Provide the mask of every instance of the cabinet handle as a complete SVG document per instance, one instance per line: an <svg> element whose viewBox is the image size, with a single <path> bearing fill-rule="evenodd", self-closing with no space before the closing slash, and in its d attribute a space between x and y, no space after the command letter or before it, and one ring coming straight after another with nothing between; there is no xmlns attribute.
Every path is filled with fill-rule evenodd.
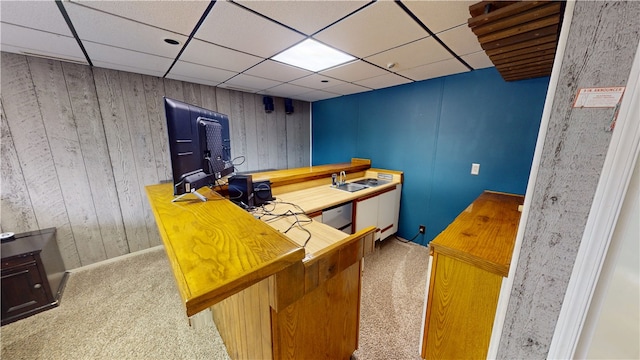
<svg viewBox="0 0 640 360"><path fill-rule="evenodd" d="M35 289L39 289L43 286L42 285L38 283L39 284L35 284L34 287Z"/></svg>

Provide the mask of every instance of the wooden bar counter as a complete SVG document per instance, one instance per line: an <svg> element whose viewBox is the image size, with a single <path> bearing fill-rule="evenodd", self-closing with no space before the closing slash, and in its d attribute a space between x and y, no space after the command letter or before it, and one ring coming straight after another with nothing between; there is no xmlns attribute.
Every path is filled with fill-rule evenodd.
<svg viewBox="0 0 640 360"><path fill-rule="evenodd" d="M486 359L498 298L503 278L507 277L516 236L520 215L518 208L524 201L523 196L485 191L471 204L441 233L429 245L431 254L429 267L430 277L427 286L427 294L421 350L422 359Z"/></svg>
<svg viewBox="0 0 640 360"><path fill-rule="evenodd" d="M317 246L303 247L307 232L293 229L284 234L288 219L284 218L271 223L265 223L210 189L204 188L198 191L209 200L204 202L192 196L173 203L173 184L147 186L146 191L188 316L206 314L209 309L232 359L348 359L357 348L359 325L361 274L361 259L373 249L374 226L349 235L320 223L313 222L304 226Z"/></svg>

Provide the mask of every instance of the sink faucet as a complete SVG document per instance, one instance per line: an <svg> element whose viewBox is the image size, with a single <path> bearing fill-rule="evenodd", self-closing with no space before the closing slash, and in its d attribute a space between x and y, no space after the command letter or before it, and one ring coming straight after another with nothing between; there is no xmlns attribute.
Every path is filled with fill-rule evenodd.
<svg viewBox="0 0 640 360"><path fill-rule="evenodd" d="M340 174L340 179L339 181L340 185L345 184L346 180L346 175L345 171L341 171Z"/></svg>

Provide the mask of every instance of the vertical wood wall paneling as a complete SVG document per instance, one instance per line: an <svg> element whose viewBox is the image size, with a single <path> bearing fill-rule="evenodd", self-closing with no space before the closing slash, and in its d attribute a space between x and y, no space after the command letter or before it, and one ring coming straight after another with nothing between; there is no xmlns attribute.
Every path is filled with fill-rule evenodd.
<svg viewBox="0 0 640 360"><path fill-rule="evenodd" d="M202 107L202 101L200 89L201 85L185 82L183 82L183 88L184 98L186 103Z"/></svg>
<svg viewBox="0 0 640 360"><path fill-rule="evenodd" d="M235 167L237 171L245 171L249 170L248 163L246 136L244 117L245 116L243 98L242 93L237 91L229 90L229 97L230 111L228 114L230 121L230 125L232 156L235 157L244 156L244 164ZM242 161L239 160L234 163L238 164Z"/></svg>
<svg viewBox="0 0 640 360"><path fill-rule="evenodd" d="M306 113L302 102L298 101L293 101L294 111L291 115L286 115L287 139L287 150L288 168L293 168L305 166L309 164L309 141L304 141L310 137L308 136L310 127L309 122L309 111L308 102L306 108Z"/></svg>
<svg viewBox="0 0 640 360"><path fill-rule="evenodd" d="M99 111L98 101L91 69L87 66L65 62L61 62L62 70L65 80L81 149L91 194L104 249L108 259L129 253L128 245L112 168L109 156L102 118ZM75 242L82 241L74 230ZM83 249L79 247L79 251L82 259ZM76 205L67 203L67 208Z"/></svg>
<svg viewBox="0 0 640 360"><path fill-rule="evenodd" d="M78 133L61 64L59 61L30 57L28 61L36 94L41 111L44 125L66 209L80 259L82 265L98 262L107 258L103 243L92 193Z"/></svg>
<svg viewBox="0 0 640 360"><path fill-rule="evenodd" d="M147 228L150 246L160 245L161 241L153 213L143 187L145 186L159 183L155 162L154 147L146 105L146 99L142 79L142 75L124 72L119 72L122 91L124 98L126 121L129 132L137 176L140 187L140 197L141 207Z"/></svg>
<svg viewBox="0 0 640 360"><path fill-rule="evenodd" d="M68 268L80 267L81 263L74 239L57 175L56 170L44 125L40 107L38 103L26 56L2 53L1 61L2 77L2 89L3 107L24 177L38 225L40 228L57 227L57 241L62 254L64 264Z"/></svg>
<svg viewBox="0 0 640 360"><path fill-rule="evenodd" d="M253 95L254 106L255 110L256 133L257 155L258 168L255 170L263 170L272 169L275 167L271 164L271 160L269 156L270 151L269 136L268 130L269 123L267 119L268 116L273 114L273 112L269 114L265 112L262 100L262 96L258 95Z"/></svg>
<svg viewBox="0 0 640 360"><path fill-rule="evenodd" d="M259 151L258 148L262 145L258 143L257 132L257 124L258 120L256 117L256 112L255 95L248 93L241 93L244 107L245 140L246 144L246 169L250 171L260 170L263 166L261 163L258 155Z"/></svg>
<svg viewBox="0 0 640 360"><path fill-rule="evenodd" d="M181 101L185 101L184 96L183 86L183 82L177 80L169 79L163 79L165 96L173 99Z"/></svg>
<svg viewBox="0 0 640 360"><path fill-rule="evenodd" d="M145 185L171 179L171 166L162 95L229 115L231 130L232 158L243 155L247 158L238 171L288 168L288 157L298 159L290 163L296 167L309 165L308 103L294 102L296 116L304 117L305 129L288 130L283 98L275 98L275 111L269 114L264 113L261 95L245 93L222 88L80 65L39 59L2 52L2 90L0 97L2 114L1 215L0 224L3 231L23 232L51 227L57 227L57 238L66 267L71 269L94 262L147 248L160 243L155 222L150 222L148 204L143 189ZM296 150L306 154L297 155Z"/></svg>
<svg viewBox="0 0 640 360"><path fill-rule="evenodd" d="M211 86L204 85L200 85L200 89L202 101L202 107L213 111L217 111L216 92L216 88Z"/></svg>
<svg viewBox="0 0 640 360"><path fill-rule="evenodd" d="M264 112L263 96L256 96L256 108L258 120L258 137L261 142L260 147L261 155L267 158L267 163L262 165L266 169L278 169L278 138L279 136L277 126L277 116L275 110L270 113Z"/></svg>
<svg viewBox="0 0 640 360"><path fill-rule="evenodd" d="M19 233L38 228L36 217L28 193L27 188L13 140L5 114L2 105L2 99L0 96L0 119L1 123L0 154L1 155L0 162L1 185L0 196L0 231Z"/></svg>
<svg viewBox="0 0 640 360"><path fill-rule="evenodd" d="M287 140L287 121L284 106L284 101L278 98L274 98L274 103L275 123L277 135L276 142L276 169L284 169L288 168Z"/></svg>
<svg viewBox="0 0 640 360"><path fill-rule="evenodd" d="M133 252L150 247L149 237L142 204L141 184L138 180L135 160L128 127L124 102L120 79L118 71L99 68L94 68L94 79L96 86L112 166L126 232L130 250Z"/></svg>
<svg viewBox="0 0 640 360"><path fill-rule="evenodd" d="M168 138L163 99L164 91L164 84L160 78L146 75L142 76L146 102L146 109L149 119L150 128L157 175L160 182L165 181L171 181L172 179L170 154L168 146Z"/></svg>

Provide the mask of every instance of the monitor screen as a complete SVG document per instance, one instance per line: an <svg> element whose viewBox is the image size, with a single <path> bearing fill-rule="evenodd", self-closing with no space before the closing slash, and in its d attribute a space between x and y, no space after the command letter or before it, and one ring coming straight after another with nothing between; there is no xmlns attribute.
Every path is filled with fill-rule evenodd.
<svg viewBox="0 0 640 360"><path fill-rule="evenodd" d="M231 154L228 116L176 100L164 97L165 110L169 142L174 189L174 196L192 192L203 186L212 185L216 180L233 172L234 168L231 162Z"/></svg>

